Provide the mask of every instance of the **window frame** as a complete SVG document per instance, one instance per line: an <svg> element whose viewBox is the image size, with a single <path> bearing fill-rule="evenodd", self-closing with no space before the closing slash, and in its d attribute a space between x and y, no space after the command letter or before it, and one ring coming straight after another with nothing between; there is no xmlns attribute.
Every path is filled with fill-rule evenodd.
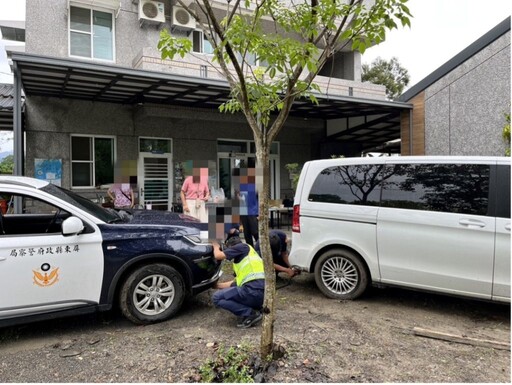
<svg viewBox="0 0 512 385"><path fill-rule="evenodd" d="M143 136L139 136L138 139L138 152L141 153L165 154L168 154L173 155L173 142L172 138L166 137L159 137ZM148 140L161 141L161 142L165 141L169 143L169 152L162 152L158 150L152 151L142 151L141 141L143 140Z"/></svg>
<svg viewBox="0 0 512 385"><path fill-rule="evenodd" d="M192 47L192 52L197 54L201 54L213 56L213 52L214 46L210 44L212 48L212 52L205 52L204 49L204 42L205 40L209 42L206 37L203 31L199 29L197 29L192 31L191 35ZM199 51L194 50L195 35L198 34L200 47L199 46Z"/></svg>
<svg viewBox="0 0 512 385"><path fill-rule="evenodd" d="M206 37L204 32L200 29L194 29L190 35L190 38L192 42L192 52L196 54L200 54L212 56L214 55L213 51L215 47L210 43ZM256 67L260 66L260 61L256 54L245 54L253 57L251 63L250 57L246 57L246 62L251 66ZM204 41L208 41L212 48L212 52L205 52ZM199 46L197 51L194 46L195 42L195 36L198 34ZM242 61L242 54L239 52L235 52L239 60Z"/></svg>
<svg viewBox="0 0 512 385"><path fill-rule="evenodd" d="M116 34L115 23L115 11L111 9L100 7L91 6L89 7L84 4L70 4L68 10L68 57L75 58L83 60L98 61L106 63L116 63L116 43L115 38ZM93 18L93 11L97 11L110 14L112 23L112 59L106 59L98 58L94 57L94 46L93 29L94 25ZM91 55L90 57L74 55L71 52L71 36L72 32L88 35L90 39L91 45ZM86 32L77 30L71 30L71 8L78 8L88 10L90 14L90 31Z"/></svg>
<svg viewBox="0 0 512 385"><path fill-rule="evenodd" d="M115 136L101 135L70 134L70 183L71 189L86 189L97 188L94 184L96 177L95 153L94 150L95 142L94 142L96 138L101 139L112 139L112 164L113 172L115 167L117 155L117 145ZM77 138L75 137L79 137L92 139L93 150L92 153L92 160L74 160L72 148L73 148L73 138ZM92 170L91 175L89 181L93 183L92 185L84 186L77 186L73 185L73 164L77 163L81 163L92 164Z"/></svg>

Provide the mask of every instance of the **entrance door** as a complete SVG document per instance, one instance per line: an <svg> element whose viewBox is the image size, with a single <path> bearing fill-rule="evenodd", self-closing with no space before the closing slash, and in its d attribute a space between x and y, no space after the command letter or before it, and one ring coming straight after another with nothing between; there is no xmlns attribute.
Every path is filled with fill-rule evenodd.
<svg viewBox="0 0 512 385"><path fill-rule="evenodd" d="M250 156L246 154L239 154L233 154L227 155L223 154L219 154L218 162L219 178L219 187L223 188L225 195L226 199L232 199L234 195L234 191L236 187L233 182L233 178L232 173L234 168L242 168L255 167L255 163L256 161L254 156Z"/></svg>
<svg viewBox="0 0 512 385"><path fill-rule="evenodd" d="M256 159L253 155L239 154L223 154L219 153L218 162L218 167L219 173L218 177L219 183L219 187L223 188L227 199L231 199L235 187L232 184L232 172L233 168L246 167L255 167ZM280 199L279 167L279 160L277 156L270 156L270 188L269 195L270 199Z"/></svg>
<svg viewBox="0 0 512 385"><path fill-rule="evenodd" d="M170 154L139 153L138 175L140 176L139 191L139 201L141 205L146 208L150 208L154 210L171 210L172 194L172 158Z"/></svg>

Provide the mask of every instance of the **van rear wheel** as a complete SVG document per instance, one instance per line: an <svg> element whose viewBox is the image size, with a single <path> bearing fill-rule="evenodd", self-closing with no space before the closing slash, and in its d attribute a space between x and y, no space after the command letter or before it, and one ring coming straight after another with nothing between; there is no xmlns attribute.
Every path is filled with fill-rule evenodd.
<svg viewBox="0 0 512 385"><path fill-rule="evenodd" d="M323 294L330 298L346 300L351 300L357 298L362 295L368 285L368 274L365 266L360 257L352 251L341 249L334 249L328 251L321 255L315 267L315 280L318 287Z"/></svg>

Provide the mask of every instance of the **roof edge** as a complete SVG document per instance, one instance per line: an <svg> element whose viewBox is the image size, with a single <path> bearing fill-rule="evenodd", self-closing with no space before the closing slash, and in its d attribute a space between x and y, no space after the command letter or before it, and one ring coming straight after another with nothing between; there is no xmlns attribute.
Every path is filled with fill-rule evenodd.
<svg viewBox="0 0 512 385"><path fill-rule="evenodd" d="M209 86L217 87L222 89L229 90L229 83L225 80L182 75L141 69L137 69L110 64L91 62L86 62L76 59L52 57L23 52L12 52L12 61L16 63L55 66L66 66L83 70L94 71L102 71L119 75L150 78L167 81L173 81L179 83L187 83L198 86L206 84ZM372 105L394 107L406 109L412 109L414 105L398 100L394 101L375 99L371 99L359 98L351 96L336 95L313 92L314 96L318 99L324 101L342 101Z"/></svg>
<svg viewBox="0 0 512 385"><path fill-rule="evenodd" d="M184 75L178 75L174 74L148 70L131 68L108 63L88 62L82 60L71 58L63 58L36 54L24 52L13 52L11 58L13 62L17 62L44 65L62 65L83 70L98 71L102 71L113 74L122 74L128 76L139 77L137 76L149 77L166 80L194 82L200 84L208 83L209 85L223 87L228 86L228 82L224 80L211 79Z"/></svg>
<svg viewBox="0 0 512 385"><path fill-rule="evenodd" d="M489 31L442 65L401 95L397 100L405 103L434 83L438 80L443 77L470 58L496 40L506 33L510 31L511 27L511 17L509 16Z"/></svg>

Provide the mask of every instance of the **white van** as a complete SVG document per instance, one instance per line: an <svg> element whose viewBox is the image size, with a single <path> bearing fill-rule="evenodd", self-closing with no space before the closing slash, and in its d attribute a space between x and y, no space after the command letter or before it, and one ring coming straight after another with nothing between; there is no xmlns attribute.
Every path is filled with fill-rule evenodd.
<svg viewBox="0 0 512 385"><path fill-rule="evenodd" d="M359 297L370 283L404 287L503 302L510 302L511 243L510 196L511 182L510 158L490 157L370 157L366 158L342 158L306 162L301 173L294 202L290 263L304 271L314 273L317 286L328 297L339 299L353 299Z"/></svg>

